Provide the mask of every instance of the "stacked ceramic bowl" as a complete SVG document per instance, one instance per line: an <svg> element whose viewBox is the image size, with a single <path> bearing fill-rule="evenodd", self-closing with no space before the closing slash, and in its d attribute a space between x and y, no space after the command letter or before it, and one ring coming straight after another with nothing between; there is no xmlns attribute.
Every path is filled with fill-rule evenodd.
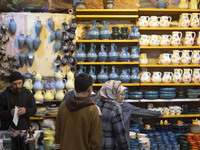
<svg viewBox="0 0 200 150"><path fill-rule="evenodd" d="M129 98L132 99L142 99L143 97L143 92L137 91L132 91L134 92L129 92Z"/></svg>
<svg viewBox="0 0 200 150"><path fill-rule="evenodd" d="M200 93L200 89L188 89L187 92L187 97L190 98L198 98L198 97Z"/></svg>
<svg viewBox="0 0 200 150"><path fill-rule="evenodd" d="M37 107L37 111L35 115L36 116L42 117L46 115L46 110L47 112L46 107Z"/></svg>
<svg viewBox="0 0 200 150"><path fill-rule="evenodd" d="M145 92L144 93L144 98L149 99L154 99L158 98L158 93L160 92L156 91L147 91Z"/></svg>
<svg viewBox="0 0 200 150"><path fill-rule="evenodd" d="M48 107L47 110L47 114L52 117L56 117L58 112L58 108L60 107Z"/></svg>
<svg viewBox="0 0 200 150"><path fill-rule="evenodd" d="M159 97L165 99L171 99L176 97L176 88L160 88L159 93Z"/></svg>

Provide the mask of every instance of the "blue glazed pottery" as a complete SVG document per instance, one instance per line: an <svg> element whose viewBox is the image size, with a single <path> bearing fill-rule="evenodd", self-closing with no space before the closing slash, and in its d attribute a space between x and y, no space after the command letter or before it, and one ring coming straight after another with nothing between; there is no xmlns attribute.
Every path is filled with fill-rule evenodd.
<svg viewBox="0 0 200 150"><path fill-rule="evenodd" d="M55 34L56 36L57 41L58 40L62 40L62 35L63 37L61 30L59 29L57 29Z"/></svg>
<svg viewBox="0 0 200 150"><path fill-rule="evenodd" d="M35 26L36 35L39 36L40 36L41 31L42 29L42 25L40 20L38 20Z"/></svg>
<svg viewBox="0 0 200 150"><path fill-rule="evenodd" d="M122 47L122 51L120 52L119 57L121 61L121 62L125 62L129 61L130 57L130 54L128 52L128 47Z"/></svg>
<svg viewBox="0 0 200 150"><path fill-rule="evenodd" d="M129 83L130 79L130 69L122 69L122 73L120 74L120 78L119 76L121 82L124 83Z"/></svg>
<svg viewBox="0 0 200 150"><path fill-rule="evenodd" d="M89 74L92 78L93 79L93 83L97 82L96 81L97 75L96 77L95 71L95 67L94 66L90 66Z"/></svg>
<svg viewBox="0 0 200 150"><path fill-rule="evenodd" d="M77 24L75 19L71 19L71 21L70 26L72 30L75 30L77 28Z"/></svg>
<svg viewBox="0 0 200 150"><path fill-rule="evenodd" d="M77 76L79 74L87 72L86 71L86 66L80 65L79 68L79 70L77 74L75 75Z"/></svg>
<svg viewBox="0 0 200 150"><path fill-rule="evenodd" d="M128 39L129 35L129 31L130 32L128 28L129 27L121 27L121 39L126 40L124 39Z"/></svg>
<svg viewBox="0 0 200 150"><path fill-rule="evenodd" d="M65 88L65 86L66 80L64 79L57 79L54 84L55 89L57 90L61 90Z"/></svg>
<svg viewBox="0 0 200 150"><path fill-rule="evenodd" d="M139 39L140 35L139 28L138 26L131 26L131 30L130 35L131 39Z"/></svg>
<svg viewBox="0 0 200 150"><path fill-rule="evenodd" d="M144 93L144 98L149 99L157 99L158 97L158 93L157 95L153 94L155 95L145 95Z"/></svg>
<svg viewBox="0 0 200 150"><path fill-rule="evenodd" d="M159 94L159 97L162 98L167 99L171 99L176 97L176 94Z"/></svg>
<svg viewBox="0 0 200 150"><path fill-rule="evenodd" d="M56 38L55 32L52 32L50 36L50 43L53 42Z"/></svg>
<svg viewBox="0 0 200 150"><path fill-rule="evenodd" d="M101 65L101 70L97 77L98 78L98 82L101 83L105 83L108 79L108 70L107 65L105 68L104 65Z"/></svg>
<svg viewBox="0 0 200 150"><path fill-rule="evenodd" d="M156 7L159 8L167 8L168 2L166 1L161 1L157 2L157 3Z"/></svg>
<svg viewBox="0 0 200 150"><path fill-rule="evenodd" d="M70 38L69 37L69 32L64 32L63 35L63 41L67 43L68 42Z"/></svg>
<svg viewBox="0 0 200 150"><path fill-rule="evenodd" d="M61 48L61 41L57 40L59 41L56 41L55 45L54 43L54 48L55 52L59 51Z"/></svg>
<svg viewBox="0 0 200 150"><path fill-rule="evenodd" d="M134 67L132 68L131 81L133 83L139 83L140 79L139 72L139 68L138 67Z"/></svg>
<svg viewBox="0 0 200 150"><path fill-rule="evenodd" d="M75 38L75 32L70 32L69 35L69 39L72 40Z"/></svg>
<svg viewBox="0 0 200 150"><path fill-rule="evenodd" d="M27 72L23 75L25 79L32 79L33 77L33 75L29 72Z"/></svg>
<svg viewBox="0 0 200 150"><path fill-rule="evenodd" d="M118 75L118 70L119 69L115 68L115 66L112 66L112 71L109 75L109 80L118 80L119 76Z"/></svg>
<svg viewBox="0 0 200 150"><path fill-rule="evenodd" d="M71 66L74 66L76 64L76 60L70 53L68 59Z"/></svg>
<svg viewBox="0 0 200 150"><path fill-rule="evenodd" d="M88 37L89 35L89 39L98 39L99 37L99 31L96 27L96 23L97 25L96 20L92 20L92 28L93 29L89 30Z"/></svg>
<svg viewBox="0 0 200 150"><path fill-rule="evenodd" d="M112 27L112 36L111 34L112 38L113 39L119 39L120 37L119 27Z"/></svg>
<svg viewBox="0 0 200 150"><path fill-rule="evenodd" d="M41 43L40 37L36 37L33 41L33 46L35 50L36 51L37 51Z"/></svg>
<svg viewBox="0 0 200 150"><path fill-rule="evenodd" d="M65 31L70 31L70 25L65 22L62 23L62 24L64 28Z"/></svg>
<svg viewBox="0 0 200 150"><path fill-rule="evenodd" d="M96 48L96 44L95 46L94 43L91 43L90 51L87 53L87 60L91 62L95 62L97 59L97 53L95 52Z"/></svg>
<svg viewBox="0 0 200 150"><path fill-rule="evenodd" d="M85 44L81 43L79 43L79 49L77 53L76 51L75 57L78 63L79 62L84 62L86 58L85 48Z"/></svg>
<svg viewBox="0 0 200 150"><path fill-rule="evenodd" d="M26 44L30 51L31 50L33 49L33 41L30 35L27 35L25 40Z"/></svg>
<svg viewBox="0 0 200 150"><path fill-rule="evenodd" d="M110 61L112 62L116 62L118 58L117 47L114 42L113 44L112 42L111 46L111 50L108 55Z"/></svg>
<svg viewBox="0 0 200 150"><path fill-rule="evenodd" d="M29 53L28 51L27 57L28 58L26 58L29 65L30 66L34 65L33 64L34 58L34 54L30 51Z"/></svg>
<svg viewBox="0 0 200 150"><path fill-rule="evenodd" d="M143 92L139 91L133 91L128 93L131 95L143 95Z"/></svg>
<svg viewBox="0 0 200 150"><path fill-rule="evenodd" d="M103 25L103 29L100 31L100 35L101 39L109 39L111 37L111 33L109 27L110 29L110 24L108 23L105 22L107 21L102 21ZM108 28L107 26L108 24Z"/></svg>
<svg viewBox="0 0 200 150"><path fill-rule="evenodd" d="M24 34L20 34L19 38L18 36L18 41L19 49L22 49L25 43L25 39Z"/></svg>
<svg viewBox="0 0 200 150"><path fill-rule="evenodd" d="M48 18L48 25L50 29L54 32L55 30L55 24L52 19L51 17L49 20Z"/></svg>
<svg viewBox="0 0 200 150"><path fill-rule="evenodd" d="M33 86L33 87L35 91L42 90L43 90L43 86L44 82L43 80L36 80Z"/></svg>
<svg viewBox="0 0 200 150"><path fill-rule="evenodd" d="M14 35L16 31L16 24L14 20L15 19L10 19L9 26L10 32L11 30L12 35Z"/></svg>
<svg viewBox="0 0 200 150"><path fill-rule="evenodd" d="M143 95L129 95L129 98L134 99L142 99L143 97Z"/></svg>
<svg viewBox="0 0 200 150"><path fill-rule="evenodd" d="M176 88L160 88L160 91L176 91Z"/></svg>
<svg viewBox="0 0 200 150"><path fill-rule="evenodd" d="M53 89L53 85L52 87L51 82L50 84L49 82L45 84L45 90L52 90Z"/></svg>
<svg viewBox="0 0 200 150"><path fill-rule="evenodd" d="M105 62L107 58L107 50L108 48L103 44L101 44L101 49L99 53L98 54L98 60L101 62Z"/></svg>
<svg viewBox="0 0 200 150"><path fill-rule="evenodd" d="M20 67L23 67L25 63L26 59L26 56L24 52L23 51L18 54L18 55Z"/></svg>
<svg viewBox="0 0 200 150"><path fill-rule="evenodd" d="M131 56L130 56L132 61L134 62L138 62L140 57L140 48L137 46L132 46L131 49Z"/></svg>
<svg viewBox="0 0 200 150"><path fill-rule="evenodd" d="M147 91L143 93L146 95L158 95L159 92L157 91Z"/></svg>

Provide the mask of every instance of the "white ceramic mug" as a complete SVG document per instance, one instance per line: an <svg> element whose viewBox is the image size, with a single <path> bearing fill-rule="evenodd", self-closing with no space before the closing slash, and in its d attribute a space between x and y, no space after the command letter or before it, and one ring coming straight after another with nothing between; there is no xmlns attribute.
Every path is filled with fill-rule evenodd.
<svg viewBox="0 0 200 150"><path fill-rule="evenodd" d="M164 109L163 107L165 115L169 115L170 113L170 111L168 107L164 107Z"/></svg>
<svg viewBox="0 0 200 150"><path fill-rule="evenodd" d="M169 106L170 115L175 115L176 113L176 108L173 106Z"/></svg>
<svg viewBox="0 0 200 150"><path fill-rule="evenodd" d="M179 106L173 106L175 107L176 115L180 115L182 113L183 109Z"/></svg>

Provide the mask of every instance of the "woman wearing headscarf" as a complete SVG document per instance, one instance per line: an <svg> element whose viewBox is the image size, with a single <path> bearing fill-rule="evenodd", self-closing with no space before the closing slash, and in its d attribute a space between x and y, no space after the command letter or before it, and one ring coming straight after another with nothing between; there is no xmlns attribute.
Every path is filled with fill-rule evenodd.
<svg viewBox="0 0 200 150"><path fill-rule="evenodd" d="M121 81L117 81L111 80L105 83L101 88L98 93L98 97L99 101L97 104L99 107L101 111L102 115L102 121L103 139L103 143L102 150L129 150L129 146L125 128L123 120L122 111L122 109L119 103L118 104L119 101L124 99L124 95L123 91L124 91L123 87L121 85Z"/></svg>

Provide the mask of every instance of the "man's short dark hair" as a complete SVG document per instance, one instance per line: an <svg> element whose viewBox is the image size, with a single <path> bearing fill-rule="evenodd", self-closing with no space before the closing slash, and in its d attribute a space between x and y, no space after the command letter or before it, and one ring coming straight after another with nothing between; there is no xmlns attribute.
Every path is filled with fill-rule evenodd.
<svg viewBox="0 0 200 150"><path fill-rule="evenodd" d="M82 74L78 74L75 78L75 89L77 93L78 91L78 93L87 91L87 90L91 85L92 87L93 81L93 80L91 76L89 74L85 73L80 73Z"/></svg>

